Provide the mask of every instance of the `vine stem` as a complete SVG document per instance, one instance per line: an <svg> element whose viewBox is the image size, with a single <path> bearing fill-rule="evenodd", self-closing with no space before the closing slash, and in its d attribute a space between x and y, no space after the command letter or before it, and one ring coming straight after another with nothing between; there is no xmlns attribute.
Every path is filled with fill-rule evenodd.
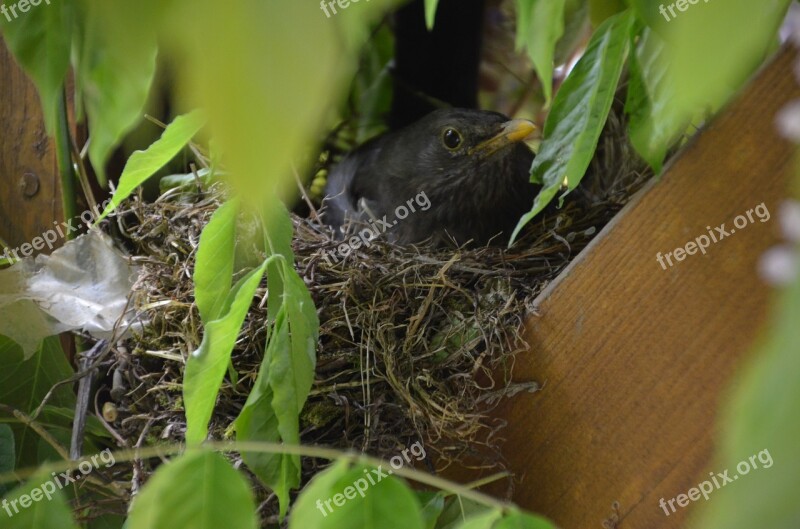
<svg viewBox="0 0 800 529"><path fill-rule="evenodd" d="M38 435L50 445L65 462L60 462L18 472L8 472L0 475L0 483L14 482L21 478L25 478L44 469L52 472L56 470L61 471L77 469L80 464L85 461L92 461L87 456L71 462L67 449L40 424L23 412L5 404L0 404L0 410L12 415L21 423L35 431ZM111 490L117 497L124 497L127 493L114 482L107 483L89 474L85 480L101 488ZM51 465L54 469L50 470Z"/></svg>
<svg viewBox="0 0 800 529"><path fill-rule="evenodd" d="M289 445L265 442L207 442L195 447L190 447L189 450L204 449L223 452L250 452L294 455L332 460L344 460L376 467L390 465L387 461L359 453L342 451L324 447L297 445ZM414 469L402 467L398 469L393 467L393 474L421 484L472 500L483 505L506 512L517 509L513 503L499 500L488 495L474 490L475 487L508 476L506 471L472 484L463 485ZM115 462L179 455L187 449L183 444L168 444L136 449L122 450L113 454ZM80 461L70 462L62 462L48 463L37 468L25 469L14 472L0 474L0 483L15 481L21 477L25 478L41 471L62 471L76 468Z"/></svg>
<svg viewBox="0 0 800 529"><path fill-rule="evenodd" d="M75 190L75 175L71 157L71 139L68 120L66 88L61 90L61 96L58 100L57 109L57 120L55 132L56 155L60 178L63 216L65 220L74 219L77 215L77 206ZM68 232L68 238L74 238Z"/></svg>

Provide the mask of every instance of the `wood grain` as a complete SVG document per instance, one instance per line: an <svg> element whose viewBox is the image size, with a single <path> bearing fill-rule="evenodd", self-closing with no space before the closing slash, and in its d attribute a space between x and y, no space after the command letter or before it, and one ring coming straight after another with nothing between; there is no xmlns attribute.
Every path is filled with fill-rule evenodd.
<svg viewBox="0 0 800 529"><path fill-rule="evenodd" d="M39 99L35 87L16 63L6 48L5 43L0 40L0 123L2 130L0 137L0 236L13 248L29 242L51 228L53 221L62 217L57 166L53 143L46 133ZM44 252L50 252L45 246Z"/></svg>
<svg viewBox="0 0 800 529"><path fill-rule="evenodd" d="M505 451L511 468L521 473L514 500L524 507L548 516L564 529L599 528L618 500L621 529L681 528L688 509L666 516L658 501L675 497L703 480L714 468L712 460L717 412L734 374L765 320L770 294L755 272L759 256L778 240L777 211L794 167L792 147L775 133L775 115L787 101L800 95L792 74L794 52L782 51L740 97L683 150L660 181L645 188L537 300L539 316L529 320L526 331L531 350L518 364L518 379L545 381L545 389L537 394L517 397L497 413L509 422ZM724 222L729 230L735 217L764 202L772 217L765 223L758 220L708 248L706 255L695 254L665 270L657 263L656 252L669 253Z"/></svg>

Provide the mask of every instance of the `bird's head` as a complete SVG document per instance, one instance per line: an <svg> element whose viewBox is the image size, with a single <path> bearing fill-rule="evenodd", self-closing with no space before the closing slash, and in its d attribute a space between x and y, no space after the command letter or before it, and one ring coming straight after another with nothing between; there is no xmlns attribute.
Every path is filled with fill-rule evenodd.
<svg viewBox="0 0 800 529"><path fill-rule="evenodd" d="M396 168L395 174L408 184L428 188L432 186L445 193L466 188L473 192L494 194L512 181L527 181L533 154L523 140L530 137L537 128L532 122L522 119L512 120L497 112L463 109L443 109L434 112L399 133L400 139L392 144L408 154L392 153L391 160L402 160L403 168ZM486 202L487 196L483 195L482 200Z"/></svg>
<svg viewBox="0 0 800 529"><path fill-rule="evenodd" d="M512 120L497 112L464 109L443 109L434 112L412 125L398 132L382 159L388 162L382 168L392 190L403 189L405 195L425 190L435 208L440 205L439 221L450 225L458 218L460 223L470 216L498 215L518 217L530 208L537 188L528 181L534 154L523 141L537 129L531 121L520 119Z"/></svg>
<svg viewBox="0 0 800 529"><path fill-rule="evenodd" d="M337 227L348 214L355 217L366 215L372 218L390 217L410 198L424 196L429 204L414 213L413 217L393 224L392 232L397 241L411 242L422 240L430 236L439 240L450 238L460 244L470 240L480 243L486 242L501 232L508 234L522 215L530 209L538 187L530 183L530 170L534 155L523 141L535 131L534 123L526 120L512 120L500 113L465 109L442 109L434 112L404 129L372 140L351 154L334 169L328 185L328 217Z"/></svg>

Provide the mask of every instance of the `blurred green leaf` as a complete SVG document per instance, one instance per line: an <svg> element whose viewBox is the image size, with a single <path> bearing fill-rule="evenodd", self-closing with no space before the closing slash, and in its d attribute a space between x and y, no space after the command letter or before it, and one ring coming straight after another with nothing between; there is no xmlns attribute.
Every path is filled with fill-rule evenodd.
<svg viewBox="0 0 800 529"><path fill-rule="evenodd" d="M199 111L195 111L188 114L176 117L172 123L167 126L160 138L143 151L136 151L129 158L120 177L118 185L111 202L102 213L97 222L101 220L134 192L141 185L179 153L191 140L194 135L201 129L205 121L203 114Z"/></svg>
<svg viewBox="0 0 800 529"><path fill-rule="evenodd" d="M452 496L447 499L445 507L438 520L436 527L438 529L454 529L459 526L466 520L479 515L489 513L492 508L473 500L457 496Z"/></svg>
<svg viewBox="0 0 800 529"><path fill-rule="evenodd" d="M208 111L210 127L224 154L228 179L242 199L245 210L262 211L272 198L278 196L288 203L298 194L292 167L315 141L333 104L341 98L356 69L354 33L362 32L365 38L370 27L365 23L379 13L384 2L374 0L357 4L329 19L322 14L317 3L298 2L294 0L245 0L225 4L211 0L198 0L194 2L181 2L175 15L177 31L164 36L165 46L179 58L181 85L192 102ZM199 37L214 34L213 39ZM302 23L303 31L296 30Z"/></svg>
<svg viewBox="0 0 800 529"><path fill-rule="evenodd" d="M376 469L362 465L349 466L346 461L339 461L315 477L300 494L292 511L288 529L424 529L424 524L419 503L410 488L402 481L389 475L390 470L382 468ZM371 483L369 476L375 483Z"/></svg>
<svg viewBox="0 0 800 529"><path fill-rule="evenodd" d="M241 529L255 529L259 527L256 515L256 506L249 484L242 474L234 469L224 457L216 453L203 450L184 454L165 465L161 465L150 478L135 499L126 525L126 529L153 529L160 528L183 529L215 529L226 527Z"/></svg>
<svg viewBox="0 0 800 529"><path fill-rule="evenodd" d="M726 406L720 452L716 463L719 470L730 469L733 475L738 463L758 454L759 468L744 475L734 483L713 492L713 497L703 505L692 526L704 529L749 529L756 527L775 529L795 529L800 519L800 504L797 499L800 488L800 459L798 447L800 436L800 347L800 280L796 280L791 287L780 293L773 310L773 323L762 339L756 356L732 386L735 390L730 404Z"/></svg>
<svg viewBox="0 0 800 529"><path fill-rule="evenodd" d="M425 15L425 19L428 30L432 30L434 26L435 22L436 14L437 9L439 0L424 0Z"/></svg>
<svg viewBox="0 0 800 529"><path fill-rule="evenodd" d="M211 170L210 168L201 168L196 171L180 174L175 174L164 176L159 179L159 192L163 194L172 189L186 189L190 188L197 189L198 185L206 188L219 180L219 173Z"/></svg>
<svg viewBox="0 0 800 529"><path fill-rule="evenodd" d="M302 280L286 260L282 260L285 265L282 271L285 291L255 384L236 422L237 441L269 441L296 445L300 444L299 415L306 400L314 379L319 322L313 302ZM300 483L300 457L295 455L242 452L243 458L251 470L278 495L281 505L281 517L287 512L290 489L298 487Z"/></svg>
<svg viewBox="0 0 800 529"><path fill-rule="evenodd" d="M8 493L3 499L9 503L2 503L13 515L3 522L3 529L79 529L74 520L64 494L52 480L50 473L40 473L33 477L24 485ZM0 511L0 516L6 518L7 512Z"/></svg>
<svg viewBox="0 0 800 529"><path fill-rule="evenodd" d="M13 19L10 15L0 16L0 25L5 43L25 71L35 83L39 92L47 131L52 134L55 128L58 101L61 97L65 78L69 69L73 22L73 10L71 2L56 1L51 4L28 5L27 13L18 12ZM21 5L16 5L17 10L21 11ZM8 7L14 7L12 2Z"/></svg>
<svg viewBox="0 0 800 529"><path fill-rule="evenodd" d="M0 335L0 364L3 368L0 372L0 402L26 413L30 413L38 407L45 396L55 384L71 377L74 373L61 347L58 337L49 337L44 340L34 355L25 361L21 348L8 338ZM37 464L37 435L29 428L20 424L13 424L12 428L15 434L16 444L17 467L21 468ZM68 385L62 385L55 390L48 401L50 405L75 409L75 396Z"/></svg>
<svg viewBox="0 0 800 529"><path fill-rule="evenodd" d="M511 237L511 244L523 226L547 206L565 182L568 192L576 187L583 177L595 152L599 138L609 113L629 48L629 36L635 20L633 12L627 11L609 19L595 31L584 54L558 92L544 127L544 140L531 168L531 181L544 186L535 200L531 211L521 218Z"/></svg>
<svg viewBox="0 0 800 529"><path fill-rule="evenodd" d="M543 87L547 107L551 102L554 62L554 55L556 44L564 32L565 0L517 0L517 17L516 45L517 49L525 48L534 65L535 69Z"/></svg>
<svg viewBox="0 0 800 529"><path fill-rule="evenodd" d="M539 516L536 516L518 511L514 511L507 515L492 528L495 529L556 529L555 525L546 519Z"/></svg>
<svg viewBox="0 0 800 529"><path fill-rule="evenodd" d="M554 56L554 62L557 67L571 61L575 58L575 54L582 51L583 44L585 44L587 35L591 35L592 27L589 15L589 8L588 3L584 0L567 0L565 8L564 25L564 34L559 40L556 45Z"/></svg>
<svg viewBox="0 0 800 529"><path fill-rule="evenodd" d="M45 405L42 409L41 413L37 419L42 425L50 425L63 427L71 431L73 421L75 412L74 408L58 407L50 405ZM105 438L111 438L111 434L103 426L99 419L93 415L86 416L85 431L86 433L96 437Z"/></svg>
<svg viewBox="0 0 800 529"><path fill-rule="evenodd" d="M233 287L227 297L219 318L205 324L205 330L201 345L187 360L184 375L183 392L187 424L186 441L190 444L198 444L205 440L217 395L230 359L233 348L253 299L256 290L266 269L266 261L261 267L250 272Z"/></svg>
<svg viewBox="0 0 800 529"><path fill-rule="evenodd" d="M641 34L635 53L631 54L629 71L630 75L625 110L630 117L628 127L631 142L637 152L653 169L656 174L661 172L666 155L670 147L674 145L688 126L688 122L678 121L676 116L667 111L674 98L671 84L665 82L666 72L661 61L665 46L661 38L646 27Z"/></svg>
<svg viewBox="0 0 800 529"><path fill-rule="evenodd" d="M589 12L589 16L593 27L597 27L608 18L623 11L627 8L626 0L588 0Z"/></svg>
<svg viewBox="0 0 800 529"><path fill-rule="evenodd" d="M386 131L385 120L390 111L393 91L393 79L391 73L391 69L394 58L394 37L388 25L382 25L372 38L369 46L364 50L361 65L353 83L352 98L355 102L357 119L356 128L356 143L361 144L381 133Z"/></svg>
<svg viewBox="0 0 800 529"><path fill-rule="evenodd" d="M331 497L336 484L350 472L350 463L346 460L339 460L333 462L329 467L316 474L300 493L293 507L289 521L289 529L321 528L320 521L327 518L326 511L318 510L317 501L321 502Z"/></svg>
<svg viewBox="0 0 800 529"><path fill-rule="evenodd" d="M88 522L85 527L85 529L125 529L125 525L126 517L114 514L105 514Z"/></svg>
<svg viewBox="0 0 800 529"><path fill-rule="evenodd" d="M203 322L208 323L219 318L231 289L234 267L234 254L236 235L236 223L238 211L238 201L230 200L216 210L201 234L196 258L193 276L195 300Z"/></svg>
<svg viewBox="0 0 800 529"><path fill-rule="evenodd" d="M445 506L445 494L442 492L417 491L417 496L422 508L421 512L424 522L425 529L435 529Z"/></svg>
<svg viewBox="0 0 800 529"><path fill-rule="evenodd" d="M262 227L264 235L266 252L268 256L278 255L283 256L284 260L273 260L267 267L268 294L268 322L271 323L275 321L278 312L284 302L284 275L285 263L294 263L294 254L291 246L293 231L293 227L289 213L284 205L279 201L270 198L262 212Z"/></svg>
<svg viewBox="0 0 800 529"><path fill-rule="evenodd" d="M15 448L14 435L12 430L7 424L0 424L0 474L11 472L15 469ZM9 490L9 486L4 483L0 483L0 496L5 494Z"/></svg>
<svg viewBox="0 0 800 529"><path fill-rule="evenodd" d="M82 93L88 118L90 134L89 156L100 184L106 188L105 165L112 151L129 131L141 120L151 84L155 73L157 52L156 27L159 12L155 1L128 2L124 0L86 0L83 5L77 54L76 82Z"/></svg>
<svg viewBox="0 0 800 529"><path fill-rule="evenodd" d="M468 518L453 528L456 529L490 529L494 526L496 522L502 518L502 512L498 509L491 509L489 511L474 515Z"/></svg>
<svg viewBox="0 0 800 529"><path fill-rule="evenodd" d="M656 32L662 35L666 44L660 67L665 70L664 79L672 96L668 105L654 106L654 123L688 123L696 116L716 112L732 97L773 49L778 30L791 0L762 0L757 9L751 0L729 0L718 2L683 3L684 9L677 8L670 11L672 4L664 4L656 0L635 0L638 9Z"/></svg>
<svg viewBox="0 0 800 529"><path fill-rule="evenodd" d="M44 340L39 348L31 358L24 360L21 348L14 341L0 335L0 364L4 367L0 372L0 402L27 413L35 409L44 397L55 384L71 377L74 373L60 345L58 337L51 337ZM52 406L74 407L75 396L67 385L63 385L55 390L48 402Z"/></svg>

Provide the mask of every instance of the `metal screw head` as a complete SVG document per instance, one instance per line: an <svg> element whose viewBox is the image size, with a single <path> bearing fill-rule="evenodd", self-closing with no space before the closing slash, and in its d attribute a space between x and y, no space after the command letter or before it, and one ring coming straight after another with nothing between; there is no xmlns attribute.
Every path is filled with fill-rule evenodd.
<svg viewBox="0 0 800 529"><path fill-rule="evenodd" d="M38 176L36 174L28 172L24 174L20 181L20 187L25 197L30 198L36 195L40 188L40 184Z"/></svg>

